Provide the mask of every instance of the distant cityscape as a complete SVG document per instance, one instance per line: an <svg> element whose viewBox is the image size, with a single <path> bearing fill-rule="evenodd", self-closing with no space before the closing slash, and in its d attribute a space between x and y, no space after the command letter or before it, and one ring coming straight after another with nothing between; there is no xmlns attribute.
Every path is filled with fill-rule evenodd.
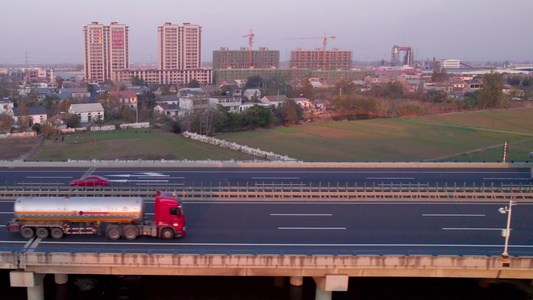
<svg viewBox="0 0 533 300"><path fill-rule="evenodd" d="M409 72L409 70L426 70L441 67L448 69L472 69L476 68L493 69L497 67L510 68L514 70L532 70L533 65L512 65L508 61L501 64L474 66L455 59L436 59L416 62L413 47L393 45L390 61L384 59L376 66L369 63L359 66L354 65L351 51L337 48L327 49L327 42L335 37L324 34L324 38L293 38L296 39L309 39L322 40L322 47L311 50L300 48L291 51L290 61L284 65L280 61L280 51L261 46L256 50L252 49L254 36L253 32L242 37L249 37L249 46L234 50L221 46L220 50L213 50L212 67L202 67L202 26L188 23L177 25L167 22L157 28L158 36L157 47L158 59L157 64L146 65L130 65L129 54L129 26L115 22L108 25L93 22L83 26L83 80L89 84L103 83L109 80L116 82L131 81L132 77L137 77L149 84L188 84L193 78L202 85L219 84L226 80L245 79L250 76L257 75L267 78L280 73L295 80L307 76L323 82L334 81L340 78L361 80L368 75L367 69L391 70ZM54 75L51 68L45 71L40 68L34 68L28 65L19 67L31 69L28 76L30 80L42 82ZM55 70L76 69L76 66L55 67ZM7 73L9 68L0 68L0 73ZM45 76L43 72L52 73Z"/></svg>
<svg viewBox="0 0 533 300"><path fill-rule="evenodd" d="M78 115L82 124L103 123L105 116L126 121L139 121L138 107L144 109L140 119L179 118L220 105L232 113L243 113L256 104L276 111L289 97L312 119L339 110L339 104L332 104L335 97L347 92L367 96L417 99L423 102L454 103L462 102L449 110L476 106L479 101L476 92L483 88L482 75L498 71L506 82L500 91L512 100L530 100L529 89L521 88L530 84L533 65L512 63L475 65L455 59L429 59L422 61L415 60L413 47L408 45L392 45L390 59L372 64L355 65L351 51L337 48L327 49L327 43L336 36L328 36L296 39L313 39L322 43L322 47L311 50L299 48L292 51L289 63L280 63L280 51L262 47L253 50L254 32L241 36L248 39L248 46L233 50L223 46L213 51L212 66L204 67L202 61L202 26L188 23L178 25L167 22L157 28L157 64L132 65L129 58L129 26L113 22L108 25L93 22L82 27L84 65L47 67L22 66L0 68L0 76L4 75L0 101L0 114L8 114L12 121L5 117L4 131L11 131L11 124L19 124L21 115L27 118L27 127L48 122L48 117L58 119L60 124L68 123L60 118L66 114ZM131 110L121 114L115 102ZM372 114L380 115L392 113L372 111ZM324 91L317 94L308 88ZM26 107L20 110L21 103Z"/></svg>

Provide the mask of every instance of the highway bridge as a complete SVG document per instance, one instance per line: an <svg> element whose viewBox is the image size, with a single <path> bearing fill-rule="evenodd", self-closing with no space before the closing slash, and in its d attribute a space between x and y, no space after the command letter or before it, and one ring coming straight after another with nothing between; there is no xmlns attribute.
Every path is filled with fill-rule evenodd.
<svg viewBox="0 0 533 300"><path fill-rule="evenodd" d="M0 268L11 269L11 285L28 287L28 299L43 299L43 274L55 274L57 283L66 283L69 274L259 276L290 277L292 285L301 285L304 277L313 277L317 285L316 299L331 299L332 291L346 291L349 277L445 277L533 279L533 198L530 163L504 164L405 163L363 164L339 163L308 164L220 162L204 162L195 167L193 162L150 164L143 162L34 162L8 161L0 169L0 224L4 224L12 217L13 201L20 195L88 195L92 196L133 195L153 200L154 189L171 190L183 198L187 221L187 236L171 241L148 238L134 240L107 241L103 235L69 236L61 240L25 240L19 235L0 230ZM69 181L88 174L97 174L112 179L111 186L106 188L86 189L68 187ZM513 205L507 256L502 258L508 214L501 214L499 210ZM152 202L147 201L145 211L153 214Z"/></svg>

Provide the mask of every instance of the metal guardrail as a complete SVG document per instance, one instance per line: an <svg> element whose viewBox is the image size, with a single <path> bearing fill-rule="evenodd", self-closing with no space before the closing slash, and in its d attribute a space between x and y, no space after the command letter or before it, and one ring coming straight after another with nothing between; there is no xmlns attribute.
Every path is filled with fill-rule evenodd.
<svg viewBox="0 0 533 300"><path fill-rule="evenodd" d="M434 250L302 250L270 250L216 249L117 249L95 248L33 248L11 247L0 247L0 252L4 252L20 254L29 253L62 254L124 254L122 255L132 254L161 255L159 254L178 255L222 255L235 256L242 255L265 256L269 255L276 256L448 256L471 257L501 257L502 251L452 251L448 250L444 251ZM508 253L510 257L533 257L533 252L514 251Z"/></svg>
<svg viewBox="0 0 533 300"><path fill-rule="evenodd" d="M60 186L0 186L0 198L9 199L24 196L53 196L57 197L68 196L93 196L97 197L114 196L123 196L153 198L155 190L162 190L175 193L179 197L188 200L273 200L280 199L307 200L345 200L386 199L429 199L436 200L440 199L497 200L510 199L528 201L533 201L533 184L523 185L497 186L493 185L487 186L465 185L467 184L457 185L432 186L420 184L396 185L384 185L360 186L340 185L296 186L289 185L283 186L268 185L244 186L194 186L186 187L173 185L163 186L149 186L137 187L133 186L85 188Z"/></svg>

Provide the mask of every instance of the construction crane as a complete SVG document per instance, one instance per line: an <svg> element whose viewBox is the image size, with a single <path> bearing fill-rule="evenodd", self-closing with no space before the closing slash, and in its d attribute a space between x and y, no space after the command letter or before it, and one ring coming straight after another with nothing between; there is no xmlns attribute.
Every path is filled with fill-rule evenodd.
<svg viewBox="0 0 533 300"><path fill-rule="evenodd" d="M294 38L290 38L287 40L295 40L314 39L323 39L323 47L322 52L323 50L322 61L322 70L325 70L326 66L326 52L327 40L330 39L334 39L337 37L333 36L329 36L329 38L326 34L326 32L324 32L324 37L312 37Z"/></svg>
<svg viewBox="0 0 533 300"><path fill-rule="evenodd" d="M241 36L244 37L249 37L249 68L252 67L252 47L254 35L252 32L252 29L250 29L250 34Z"/></svg>

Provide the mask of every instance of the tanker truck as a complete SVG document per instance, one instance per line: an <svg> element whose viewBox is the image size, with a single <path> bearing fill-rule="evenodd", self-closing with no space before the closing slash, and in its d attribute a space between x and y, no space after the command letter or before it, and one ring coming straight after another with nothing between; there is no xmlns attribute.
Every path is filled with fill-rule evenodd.
<svg viewBox="0 0 533 300"><path fill-rule="evenodd" d="M137 197L20 197L16 199L14 206L14 218L7 223L6 227L9 232L19 232L24 238L29 239L34 237L45 239L50 236L55 239L60 239L67 234L101 234L104 228L107 239L116 240L123 238L132 240L140 236L148 236L169 239L185 236L185 218L181 201L171 193L167 192L157 191L155 196L154 213L154 219L147 218L144 212L144 203L142 198Z"/></svg>

